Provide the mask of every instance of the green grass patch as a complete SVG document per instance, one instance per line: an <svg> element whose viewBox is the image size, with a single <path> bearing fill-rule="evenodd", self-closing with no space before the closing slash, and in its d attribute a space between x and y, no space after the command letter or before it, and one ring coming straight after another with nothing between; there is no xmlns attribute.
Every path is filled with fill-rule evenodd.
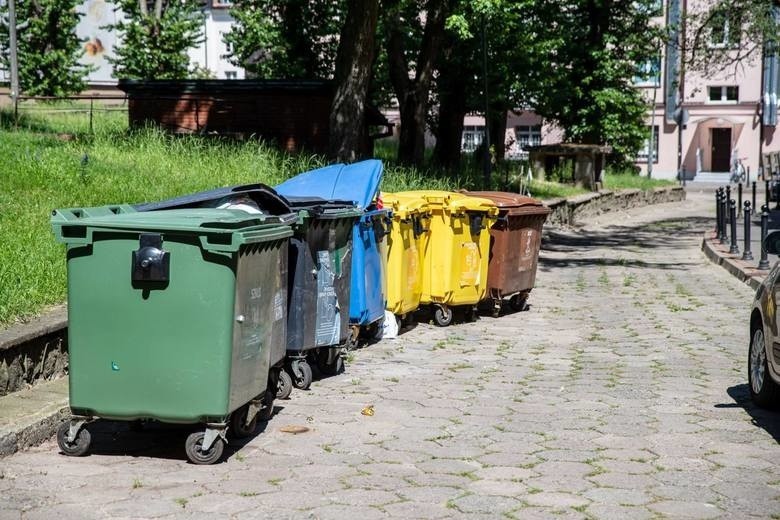
<svg viewBox="0 0 780 520"><path fill-rule="evenodd" d="M647 178L649 177L628 173L614 173L606 171L603 176L603 185L605 189L613 190L628 189L634 189L647 190L659 187L677 185L677 182L673 180Z"/></svg>

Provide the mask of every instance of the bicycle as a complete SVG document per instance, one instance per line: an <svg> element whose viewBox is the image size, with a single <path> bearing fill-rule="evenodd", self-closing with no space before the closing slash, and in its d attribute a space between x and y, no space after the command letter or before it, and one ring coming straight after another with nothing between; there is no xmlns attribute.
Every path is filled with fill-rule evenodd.
<svg viewBox="0 0 780 520"><path fill-rule="evenodd" d="M746 178L746 171L744 166L741 161L747 159L746 157L744 158L735 157L732 161L730 172L730 183L736 184L739 183L745 183L747 179Z"/></svg>

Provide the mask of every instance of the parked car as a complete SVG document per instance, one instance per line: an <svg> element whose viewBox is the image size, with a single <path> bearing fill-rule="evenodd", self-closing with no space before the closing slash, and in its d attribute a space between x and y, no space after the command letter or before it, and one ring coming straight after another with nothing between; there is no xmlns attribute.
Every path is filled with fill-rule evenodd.
<svg viewBox="0 0 780 520"><path fill-rule="evenodd" d="M780 299L780 261L775 265L756 291L750 323L750 341L748 357L748 378L751 398L758 406L768 408L780 406L780 318L777 314L778 299ZM765 243L768 254L780 254L780 230L767 235Z"/></svg>

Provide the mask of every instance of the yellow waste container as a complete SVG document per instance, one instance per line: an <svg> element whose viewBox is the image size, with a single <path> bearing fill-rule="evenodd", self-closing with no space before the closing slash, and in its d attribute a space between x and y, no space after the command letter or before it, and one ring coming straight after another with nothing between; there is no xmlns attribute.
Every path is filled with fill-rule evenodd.
<svg viewBox="0 0 780 520"><path fill-rule="evenodd" d="M444 191L411 191L396 193L400 197L425 199L430 217L428 221L428 232L422 255L422 287L420 303L434 306L434 322L440 326L447 326L453 321L453 307L464 307L467 319L471 317L477 304L485 298L487 289L487 275L490 246L490 230L499 211L492 200Z"/></svg>
<svg viewBox="0 0 780 520"><path fill-rule="evenodd" d="M399 323L409 314L419 308L422 291L422 275L423 253L427 244L430 213L426 199L418 196L407 196L402 193L381 193L384 206L392 209L392 223L387 241L387 266L386 273L387 289L385 294L387 299L386 309L395 314Z"/></svg>

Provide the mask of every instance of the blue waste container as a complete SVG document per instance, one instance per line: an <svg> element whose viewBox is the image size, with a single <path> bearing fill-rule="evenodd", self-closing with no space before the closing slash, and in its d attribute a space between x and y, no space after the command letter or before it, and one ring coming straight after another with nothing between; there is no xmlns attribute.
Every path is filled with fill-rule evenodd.
<svg viewBox="0 0 780 520"><path fill-rule="evenodd" d="M349 319L352 332L350 339L352 346L356 344L361 330L373 336L381 330L386 301L385 290L386 235L389 224L390 209L382 209L378 195L383 172L382 162L378 160L368 160L348 165L336 164L300 174L277 186L276 191L284 197L313 196L331 200L350 200L364 212L353 227L353 246L350 293Z"/></svg>

